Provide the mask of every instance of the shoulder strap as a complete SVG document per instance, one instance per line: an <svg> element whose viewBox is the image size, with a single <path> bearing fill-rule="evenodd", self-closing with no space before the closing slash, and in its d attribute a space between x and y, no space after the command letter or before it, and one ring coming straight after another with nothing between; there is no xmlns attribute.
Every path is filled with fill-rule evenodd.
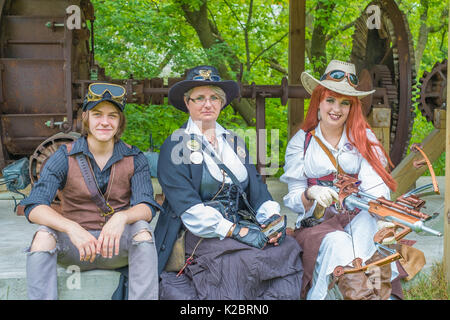
<svg viewBox="0 0 450 320"><path fill-rule="evenodd" d="M114 213L114 209L108 204L104 197L100 192L97 186L96 180L85 156L83 153L80 153L75 156L78 163L85 182L88 189L91 195L91 200L97 205L104 215L109 215Z"/></svg>
<svg viewBox="0 0 450 320"><path fill-rule="evenodd" d="M233 183L240 187L242 191L242 187L239 181L227 166L226 166L218 159L217 158L214 151L207 145L206 144L204 140L200 141L200 143L203 151L207 150L209 155L210 155L213 160L218 166L219 168L223 170L228 174L231 179ZM199 140L196 134L191 134L191 138L196 140L198 141Z"/></svg>
<svg viewBox="0 0 450 320"><path fill-rule="evenodd" d="M309 132L306 132L304 143L304 156L306 153L306 151L309 146L312 136L311 131L307 131Z"/></svg>
<svg viewBox="0 0 450 320"><path fill-rule="evenodd" d="M316 140L319 145L327 155L334 166L337 169L338 173L345 173L337 162L335 158L332 154L331 152L324 144L321 140L321 139L316 136L315 134L315 130L310 131L311 134Z"/></svg>

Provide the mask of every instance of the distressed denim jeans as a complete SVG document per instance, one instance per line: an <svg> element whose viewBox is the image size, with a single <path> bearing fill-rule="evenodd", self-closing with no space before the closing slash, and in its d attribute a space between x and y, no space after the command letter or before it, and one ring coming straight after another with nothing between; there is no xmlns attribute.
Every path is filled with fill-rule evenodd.
<svg viewBox="0 0 450 320"><path fill-rule="evenodd" d="M36 232L43 231L49 232L56 240L56 248L50 251L40 251L30 252L31 247L27 249L27 257L26 266L28 298L32 300L51 300L58 299L57 284L57 264L66 267L76 265L83 271L98 269L115 269L129 265L129 292L128 296L130 300L158 300L158 283L157 254L153 235L148 222L141 220L126 226L120 240L120 247L119 254L110 258L104 258L98 254L93 263L79 260L79 251L72 243L66 233L57 231L45 226L40 226ZM132 238L142 231L149 231L152 240L144 241L137 241ZM102 230L91 230L90 233L97 238Z"/></svg>

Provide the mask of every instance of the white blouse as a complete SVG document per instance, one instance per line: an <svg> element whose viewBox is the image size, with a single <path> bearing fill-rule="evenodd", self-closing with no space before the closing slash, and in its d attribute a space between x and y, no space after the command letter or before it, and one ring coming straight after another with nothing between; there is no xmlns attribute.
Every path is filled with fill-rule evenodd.
<svg viewBox="0 0 450 320"><path fill-rule="evenodd" d="M285 159L284 174L280 177L280 181L288 184L288 193L283 199L285 206L299 214L297 219L296 226L300 227L301 220L311 216L316 206L316 200L310 209L306 213L301 198L301 194L307 189L307 178L319 178L330 174L336 172L336 169L326 154L312 136L305 155L304 154L304 143L306 134L303 130L299 130L291 139L288 144L285 155ZM358 174L358 178L361 182L360 189L362 191L375 196L383 196L388 199L390 198L390 190L381 178L367 161L349 141L344 128L341 138L336 148L334 148L326 141L321 132L319 123L315 130L315 134L325 145L331 152L343 170L348 174ZM387 165L387 161L379 147L375 147L376 150L384 166ZM366 130L369 140L376 141L374 133L369 129Z"/></svg>
<svg viewBox="0 0 450 320"><path fill-rule="evenodd" d="M201 237L210 238L215 237L224 238L233 224L232 222L224 218L220 212L212 207L198 204L193 206L180 216L185 226L194 234ZM216 155L233 173L240 182L246 181L248 175L246 168L230 146L225 140L224 135L229 135L229 132L216 122L216 127L215 132L218 144ZM280 206L277 202L268 200L264 202L257 210L256 218L260 224L274 214L279 214L280 210ZM222 181L223 177L219 168L212 158L205 151L203 158L208 169L213 177L218 181ZM191 118L189 118L185 132L188 134L195 134L202 137L202 138L208 146L208 141L201 131ZM224 182L231 183L231 179L227 175ZM210 148L215 151L214 148Z"/></svg>

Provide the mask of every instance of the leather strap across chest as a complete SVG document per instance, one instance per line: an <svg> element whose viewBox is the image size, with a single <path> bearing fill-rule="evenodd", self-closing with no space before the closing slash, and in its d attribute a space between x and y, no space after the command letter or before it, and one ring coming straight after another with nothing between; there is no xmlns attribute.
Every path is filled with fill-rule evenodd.
<svg viewBox="0 0 450 320"><path fill-rule="evenodd" d="M78 153L76 157L78 163L85 182L91 196L91 200L97 205L104 215L109 215L114 213L114 210L101 193L99 189L93 173L91 168L88 163L88 161L83 153ZM112 170L115 169L113 164ZM112 183L112 181L109 182Z"/></svg>
<svg viewBox="0 0 450 320"><path fill-rule="evenodd" d="M319 138L315 134L315 130L307 132L305 137L304 146L304 156L311 140L313 136L319 145L327 155L332 163L339 173L346 174L353 177L357 177L357 174L347 174L340 166L331 152ZM307 178L308 187L314 185L332 185L336 175L334 173L330 173L329 175L317 178Z"/></svg>
<svg viewBox="0 0 450 320"><path fill-rule="evenodd" d="M338 173L345 173L338 163L336 159L331 152L325 145L321 140L321 139L316 136L315 133L315 129L311 131L310 130L311 135L315 138L316 141L323 150L327 155L334 166L337 169Z"/></svg>

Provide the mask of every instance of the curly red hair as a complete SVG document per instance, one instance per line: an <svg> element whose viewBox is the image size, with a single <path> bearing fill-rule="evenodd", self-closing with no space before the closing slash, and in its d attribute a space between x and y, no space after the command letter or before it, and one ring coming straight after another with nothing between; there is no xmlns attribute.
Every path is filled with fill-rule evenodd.
<svg viewBox="0 0 450 320"><path fill-rule="evenodd" d="M360 153L369 163L391 190L395 191L397 187L397 183L384 166L373 147L378 147L383 153L387 160L390 167L393 167L392 161L378 140L374 141L369 140L367 136L366 129L372 130L370 126L367 122L362 112L362 104L358 97L343 95L330 90L320 85L318 85L313 91L311 96L309 108L303 124L302 129L306 132L310 131L318 125L319 121L317 115L320 102L329 95L338 98L345 97L350 100L351 106L346 123L346 133L349 140L357 149Z"/></svg>

